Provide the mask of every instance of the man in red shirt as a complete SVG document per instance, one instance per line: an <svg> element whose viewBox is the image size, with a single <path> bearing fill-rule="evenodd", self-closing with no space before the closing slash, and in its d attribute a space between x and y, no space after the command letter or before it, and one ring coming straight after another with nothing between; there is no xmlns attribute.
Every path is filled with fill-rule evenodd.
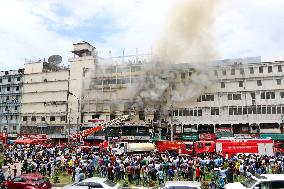
<svg viewBox="0 0 284 189"><path fill-rule="evenodd" d="M195 177L196 181L200 181L200 175L201 171L198 165L195 171Z"/></svg>

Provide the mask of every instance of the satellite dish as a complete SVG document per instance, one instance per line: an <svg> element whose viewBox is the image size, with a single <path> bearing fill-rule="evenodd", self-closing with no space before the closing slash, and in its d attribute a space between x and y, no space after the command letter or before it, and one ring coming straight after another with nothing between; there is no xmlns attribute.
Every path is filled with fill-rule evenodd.
<svg viewBox="0 0 284 189"><path fill-rule="evenodd" d="M56 64L56 65L61 63L62 61L62 57L59 55L53 55L48 58L48 62L52 64Z"/></svg>

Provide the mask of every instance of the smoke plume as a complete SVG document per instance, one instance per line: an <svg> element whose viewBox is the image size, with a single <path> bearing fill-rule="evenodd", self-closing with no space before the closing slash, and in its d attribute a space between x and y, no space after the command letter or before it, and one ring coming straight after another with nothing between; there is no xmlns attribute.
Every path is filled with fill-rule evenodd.
<svg viewBox="0 0 284 189"><path fill-rule="evenodd" d="M173 8L165 28L161 34L156 46L153 58L144 68L145 74L145 78L136 87L134 98L139 107L154 106L161 108L167 108L171 105L181 103L185 101L195 101L211 84L208 72L209 63L218 58L213 31L214 17L214 13L216 6L216 1L212 0L179 0ZM185 78L181 78L181 73L184 73Z"/></svg>

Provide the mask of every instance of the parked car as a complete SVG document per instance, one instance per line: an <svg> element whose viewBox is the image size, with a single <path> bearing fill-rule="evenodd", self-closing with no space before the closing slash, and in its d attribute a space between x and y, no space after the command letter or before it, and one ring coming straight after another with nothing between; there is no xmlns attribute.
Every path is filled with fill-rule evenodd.
<svg viewBox="0 0 284 189"><path fill-rule="evenodd" d="M200 182L192 181L166 181L164 185L161 187L159 188L164 189L201 189L201 184Z"/></svg>
<svg viewBox="0 0 284 189"><path fill-rule="evenodd" d="M263 175L255 176L251 176L247 178L242 182L238 182L230 183L225 185L225 189L264 189L262 188L269 189L279 189L284 188L284 174L261 174Z"/></svg>
<svg viewBox="0 0 284 189"><path fill-rule="evenodd" d="M88 178L80 182L69 185L63 187L63 189L82 189L97 188L112 189L116 189L120 188L120 185L112 181L105 179L107 178L91 177L93 178Z"/></svg>
<svg viewBox="0 0 284 189"><path fill-rule="evenodd" d="M31 173L29 174L23 174L10 180L5 181L5 186L9 189L24 189L28 188L39 189L51 189L51 184L48 178L45 177L39 174Z"/></svg>

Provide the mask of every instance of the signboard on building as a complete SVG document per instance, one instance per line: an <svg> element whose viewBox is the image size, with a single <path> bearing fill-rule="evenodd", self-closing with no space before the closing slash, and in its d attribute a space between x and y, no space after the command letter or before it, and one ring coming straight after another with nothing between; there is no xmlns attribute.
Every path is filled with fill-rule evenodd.
<svg viewBox="0 0 284 189"><path fill-rule="evenodd" d="M234 137L241 138L258 138L261 136L258 134L234 134Z"/></svg>
<svg viewBox="0 0 284 189"><path fill-rule="evenodd" d="M9 133L8 136L10 138L17 138L18 135L16 134Z"/></svg>
<svg viewBox="0 0 284 189"><path fill-rule="evenodd" d="M153 141L157 141L160 140L160 137L157 135L154 136L149 139L153 142ZM161 140L166 140L166 136L161 136Z"/></svg>
<svg viewBox="0 0 284 189"><path fill-rule="evenodd" d="M150 136L134 136L134 140L150 140Z"/></svg>
<svg viewBox="0 0 284 189"><path fill-rule="evenodd" d="M199 134L199 140L215 140L215 134Z"/></svg>
<svg viewBox="0 0 284 189"><path fill-rule="evenodd" d="M101 140L105 140L105 136L94 136L94 139Z"/></svg>
<svg viewBox="0 0 284 189"><path fill-rule="evenodd" d="M182 127L179 125L175 127L175 132L178 133L182 133Z"/></svg>
<svg viewBox="0 0 284 189"><path fill-rule="evenodd" d="M231 132L216 132L215 134L216 138L229 137L233 137L233 133Z"/></svg>
<svg viewBox="0 0 284 189"><path fill-rule="evenodd" d="M191 134L189 135L182 135L182 140L192 140L197 141L199 138L198 134Z"/></svg>
<svg viewBox="0 0 284 189"><path fill-rule="evenodd" d="M284 133L279 133L281 134L261 134L260 137L264 139L266 138L270 138L274 140L279 140L284 141Z"/></svg>
<svg viewBox="0 0 284 189"><path fill-rule="evenodd" d="M187 133L191 133L192 132L192 128L188 127L184 127L184 132Z"/></svg>
<svg viewBox="0 0 284 189"><path fill-rule="evenodd" d="M123 140L134 140L134 136L121 136L120 139Z"/></svg>

